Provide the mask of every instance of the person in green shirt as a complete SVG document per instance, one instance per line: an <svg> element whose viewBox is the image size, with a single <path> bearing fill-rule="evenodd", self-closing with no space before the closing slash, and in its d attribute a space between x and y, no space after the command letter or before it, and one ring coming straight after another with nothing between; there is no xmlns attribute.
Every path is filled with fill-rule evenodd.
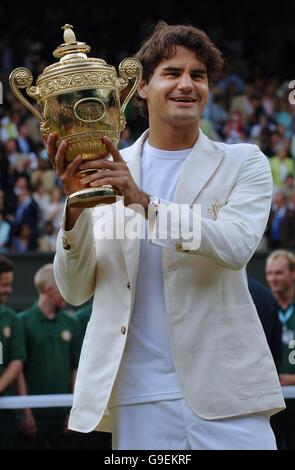
<svg viewBox="0 0 295 470"><path fill-rule="evenodd" d="M14 394L13 386L22 369L25 358L24 337L21 323L16 313L12 310L3 304L7 301L8 295L12 292L13 274L13 265L10 260L2 255L0 255L0 397ZM12 410L5 410L0 408L0 449L9 449L14 448L16 444L17 426L17 418L16 413Z"/></svg>
<svg viewBox="0 0 295 470"><path fill-rule="evenodd" d="M35 275L34 282L39 295L38 301L19 315L24 328L28 361L19 381L19 393L32 395L45 394L67 394L73 391L80 350L80 338L77 321L64 310L65 303L55 283L52 264L46 264L39 269ZM67 429L67 422L68 408L44 408L42 409L29 409L23 410L22 419L22 432L31 438L31 446L35 448L70 448L73 435Z"/></svg>
<svg viewBox="0 0 295 470"><path fill-rule="evenodd" d="M276 299L279 318L282 325L282 357L279 369L279 375L281 386L295 386L295 362L293 359L294 355L295 325L295 289L294 285L295 279L295 255L291 252L284 250L276 250L269 255L266 262L266 279ZM295 399L290 399L286 401L286 409L277 415L272 417L272 422L277 440L278 449L295 450Z"/></svg>

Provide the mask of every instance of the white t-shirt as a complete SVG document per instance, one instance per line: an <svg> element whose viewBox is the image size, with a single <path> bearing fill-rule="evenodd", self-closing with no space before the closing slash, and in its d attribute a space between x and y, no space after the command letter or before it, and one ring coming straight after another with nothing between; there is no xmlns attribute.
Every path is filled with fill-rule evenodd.
<svg viewBox="0 0 295 470"><path fill-rule="evenodd" d="M140 241L140 256L133 313L129 328L126 346L115 383L110 406L130 404L170 399L181 398L182 394L177 379L172 358L168 332L168 323L164 297L164 288L162 266L162 248L149 243L147 237ZM146 142L143 147L141 166L141 188L147 193L172 202L183 163L192 149L177 151L164 151L152 147Z"/></svg>

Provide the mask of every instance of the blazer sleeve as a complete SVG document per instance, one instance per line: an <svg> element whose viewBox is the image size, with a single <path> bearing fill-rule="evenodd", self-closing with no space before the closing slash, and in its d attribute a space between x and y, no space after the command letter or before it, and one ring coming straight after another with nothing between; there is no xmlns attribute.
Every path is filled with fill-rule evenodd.
<svg viewBox="0 0 295 470"><path fill-rule="evenodd" d="M225 205L219 209L216 220L201 217L200 204L194 205L193 209L173 202L160 200L157 209L149 217L149 241L154 244L173 249L177 251L205 257L226 268L240 270L245 266L254 253L266 227L270 211L273 187L270 167L267 159L257 146L252 146L248 156L244 159L234 186ZM170 217L170 225L161 222L167 217L167 210L174 214L178 213L178 217ZM191 239L187 241L182 234L191 234Z"/></svg>
<svg viewBox="0 0 295 470"><path fill-rule="evenodd" d="M86 209L81 213L72 230L68 231L64 230L66 207L64 213L61 223L61 227L57 237L56 252L54 259L54 273L57 285L64 299L70 304L77 306L83 304L93 295L96 282L96 258L95 245L93 231L93 225L91 209Z"/></svg>

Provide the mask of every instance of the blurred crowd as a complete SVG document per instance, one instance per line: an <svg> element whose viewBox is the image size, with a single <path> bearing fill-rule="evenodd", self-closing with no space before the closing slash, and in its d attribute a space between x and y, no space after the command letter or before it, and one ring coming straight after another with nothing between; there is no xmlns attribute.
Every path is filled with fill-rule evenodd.
<svg viewBox="0 0 295 470"><path fill-rule="evenodd" d="M204 114L202 125L203 129L208 136L214 140L219 140L229 144L246 143L256 144L269 159L273 180L273 201L270 215L264 236L258 248L259 251L266 252L273 249L282 248L295 249L295 107L290 101L290 90L288 82L280 82L275 79L258 79L253 82L245 82L240 75L225 73L224 77L217 83L210 96L210 100Z"/></svg>
<svg viewBox="0 0 295 470"><path fill-rule="evenodd" d="M281 83L274 79L258 79L253 82L245 82L240 75L225 71L223 76L212 88L209 101L200 126L209 138L231 144L246 142L257 144L269 159L272 172L274 185L273 205L265 235L258 249L263 252L275 248L295 248L295 164L295 106L289 103L290 88L287 82ZM60 182L49 161L39 129L39 123L16 99L8 90L4 97L6 105L0 118L0 252L26 252L30 251L53 252L65 198ZM120 148L130 145L138 136L144 125L137 117L132 102L127 110L127 119L128 125L121 135Z"/></svg>

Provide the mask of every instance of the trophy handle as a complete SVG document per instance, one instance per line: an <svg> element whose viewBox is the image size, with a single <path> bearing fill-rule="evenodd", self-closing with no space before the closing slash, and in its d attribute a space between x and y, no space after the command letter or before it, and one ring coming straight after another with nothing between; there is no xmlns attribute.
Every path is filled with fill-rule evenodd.
<svg viewBox="0 0 295 470"><path fill-rule="evenodd" d="M123 114L128 103L135 92L138 85L142 77L142 65L136 58L130 57L124 59L119 66L119 91L122 91L128 84L130 80L135 79L134 83L132 87L124 101L121 108Z"/></svg>
<svg viewBox="0 0 295 470"><path fill-rule="evenodd" d="M41 121L41 126L43 122L43 118L40 112L36 109L34 107L23 95L19 90L20 89L26 88L26 92L28 95L38 101L38 88L34 86L32 88L33 77L31 72L26 68L22 67L18 67L12 71L9 77L9 82L11 89L20 102L31 111L34 116Z"/></svg>

